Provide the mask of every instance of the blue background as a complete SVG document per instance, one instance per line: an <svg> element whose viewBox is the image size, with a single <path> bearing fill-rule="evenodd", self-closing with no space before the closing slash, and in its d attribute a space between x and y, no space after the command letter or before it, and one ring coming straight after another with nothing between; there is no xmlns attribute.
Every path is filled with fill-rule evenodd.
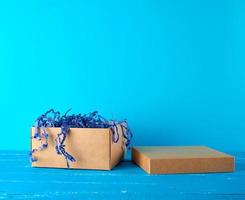
<svg viewBox="0 0 245 200"><path fill-rule="evenodd" d="M42 0L32 1L4 0L0 2L0 90L1 94L0 115L0 149L29 149L29 129L36 117L50 108L55 108L64 112L72 106L74 112L88 112L97 109L106 117L122 119L127 118L134 133L134 145L206 145L226 151L245 151L245 13L245 1L239 0L205 0L201 1L191 0L171 0L159 1L155 0L89 1Z"/></svg>

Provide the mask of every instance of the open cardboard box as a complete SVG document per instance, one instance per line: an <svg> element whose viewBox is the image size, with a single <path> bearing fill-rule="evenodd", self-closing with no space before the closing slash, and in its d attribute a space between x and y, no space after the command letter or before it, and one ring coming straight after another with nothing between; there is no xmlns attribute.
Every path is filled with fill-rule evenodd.
<svg viewBox="0 0 245 200"><path fill-rule="evenodd" d="M122 136L122 131L120 127L118 127L119 139L117 143L114 143L112 139L112 131L108 128L71 128L65 141L65 148L67 152L73 156L76 160L76 162L70 162L70 168L79 169L89 169L110 170L119 163L123 156L124 150L124 140ZM46 149L36 152L33 155L39 160L32 163L32 167L39 167L62 168L67 168L67 164L65 159L62 155L58 155L55 149L55 139L57 135L60 131L60 128L45 128L49 135L48 143L48 147ZM32 140L31 145L31 149L37 148L41 143L37 140ZM31 134L33 137L35 128L33 127L31 130Z"/></svg>

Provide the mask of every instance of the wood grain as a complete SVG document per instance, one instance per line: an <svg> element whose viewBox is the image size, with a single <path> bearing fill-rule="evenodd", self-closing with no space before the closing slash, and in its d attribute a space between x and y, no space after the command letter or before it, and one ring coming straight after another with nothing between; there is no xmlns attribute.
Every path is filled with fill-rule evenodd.
<svg viewBox="0 0 245 200"><path fill-rule="evenodd" d="M29 162L28 152L14 151L0 151L0 199L83 199L148 199L185 199L191 200L204 199L213 200L220 199L224 200L228 199L241 200L245 200L245 153L230 153L236 157L236 171L232 173L196 174L168 175L149 175L131 162L127 161L123 162L111 171L79 170L55 169L32 168Z"/></svg>

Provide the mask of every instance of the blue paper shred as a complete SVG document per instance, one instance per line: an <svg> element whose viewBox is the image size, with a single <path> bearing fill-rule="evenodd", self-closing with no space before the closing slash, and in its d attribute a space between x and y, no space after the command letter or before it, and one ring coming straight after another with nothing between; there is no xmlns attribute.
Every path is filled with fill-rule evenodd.
<svg viewBox="0 0 245 200"><path fill-rule="evenodd" d="M133 136L131 131L128 126L127 120L120 121L112 120L108 120L100 115L99 115L97 111L92 112L84 115L80 114L75 114L67 115L71 110L70 108L62 117L59 112L54 111L54 109L51 109L36 119L34 126L35 128L35 132L32 138L33 139L37 140L40 144L38 148L34 149L30 152L30 158L31 162L36 162L37 160L33 154L38 151L40 151L48 147L48 143L49 135L46 130L47 127L60 127L61 129L60 133L58 133L55 139L55 143L56 147L55 148L58 155L62 155L65 159L67 164L67 168L71 167L70 166L69 162L76 162L76 159L65 150L65 144L64 144L70 128L110 128L112 133L112 142L117 143L119 139L119 135L118 124L121 128L123 137L125 138L125 148L128 149L130 148L131 140Z"/></svg>

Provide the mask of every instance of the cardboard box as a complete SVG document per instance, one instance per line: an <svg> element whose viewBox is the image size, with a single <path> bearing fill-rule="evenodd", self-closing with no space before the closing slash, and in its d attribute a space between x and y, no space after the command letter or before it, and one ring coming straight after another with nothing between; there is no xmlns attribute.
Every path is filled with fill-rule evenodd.
<svg viewBox="0 0 245 200"><path fill-rule="evenodd" d="M160 146L156 147L144 146L138 147L133 147L132 152L132 160L149 174L162 174L185 173L197 173L220 172L230 172L234 171L234 157L229 155L212 149L204 146L183 146L185 147L177 146L166 146L168 147Z"/></svg>
<svg viewBox="0 0 245 200"><path fill-rule="evenodd" d="M119 163L123 155L123 141L121 128L118 128L119 132L119 140L116 144L112 140L112 131L108 128L70 128L70 130L64 144L67 152L73 156L76 160L76 162L70 162L70 168L79 169L89 169L110 170ZM49 135L48 146L46 149L36 152L32 155L38 159L38 161L32 163L32 167L42 167L63 168L67 168L67 164L65 159L62 155L58 155L55 149L55 144L54 140L59 132L60 132L60 128L46 128ZM31 143L31 149L37 148L40 144L37 140L33 139ZM34 136L34 128L31 128L31 135Z"/></svg>

